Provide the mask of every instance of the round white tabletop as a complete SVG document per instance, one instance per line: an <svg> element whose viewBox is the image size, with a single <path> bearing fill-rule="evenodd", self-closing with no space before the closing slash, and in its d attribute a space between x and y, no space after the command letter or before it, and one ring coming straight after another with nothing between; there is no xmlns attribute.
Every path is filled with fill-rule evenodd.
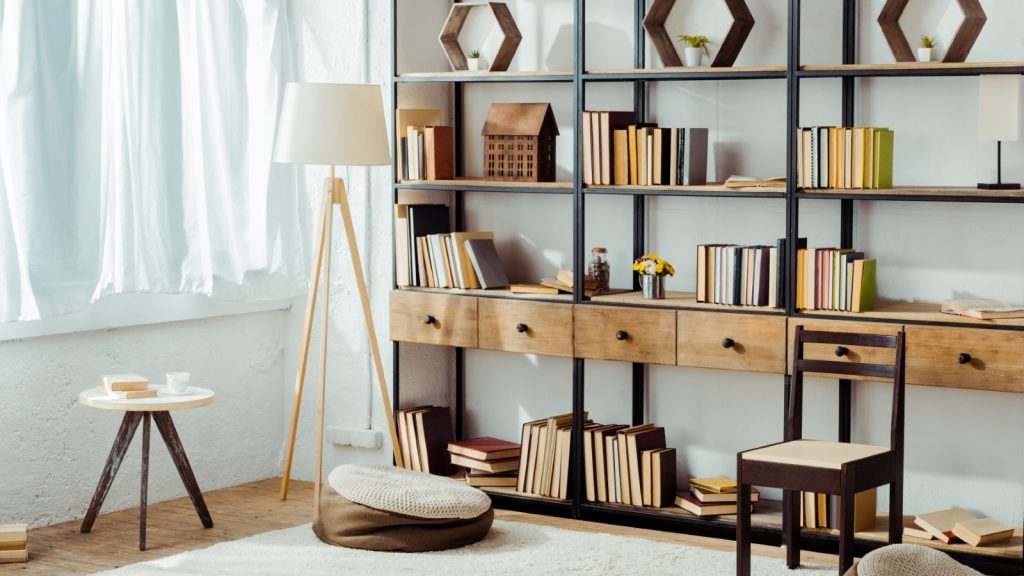
<svg viewBox="0 0 1024 576"><path fill-rule="evenodd" d="M79 394L79 402L86 406L102 409L125 411L152 412L191 409L209 405L214 402L215 394L212 390L191 386L187 389L185 394L178 395L168 393L166 386L155 386L158 396L138 399L123 399L105 392L101 392L96 388L86 389Z"/></svg>

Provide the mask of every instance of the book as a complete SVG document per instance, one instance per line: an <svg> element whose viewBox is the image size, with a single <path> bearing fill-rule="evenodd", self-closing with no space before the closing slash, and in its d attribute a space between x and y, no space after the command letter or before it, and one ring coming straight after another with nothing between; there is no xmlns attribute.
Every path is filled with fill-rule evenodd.
<svg viewBox="0 0 1024 576"><path fill-rule="evenodd" d="M473 269L480 283L481 288L487 289L508 287L509 283L494 245L494 241L490 239L466 239L465 244Z"/></svg>
<svg viewBox="0 0 1024 576"><path fill-rule="evenodd" d="M598 139L599 147L598 152L600 169L599 174L595 174L595 181L602 185L611 185L613 181L613 175L618 168L615 164L616 156L613 152L613 140L615 133L627 128L634 121L634 113L630 111L600 111L598 115Z"/></svg>
<svg viewBox="0 0 1024 576"><path fill-rule="evenodd" d="M513 283L509 285L510 291L514 294L546 294L551 295L560 294L560 289L559 288L547 286L543 284L533 284Z"/></svg>
<svg viewBox="0 0 1024 576"><path fill-rule="evenodd" d="M0 549L24 548L27 542L27 524L13 523L11 524L0 524Z"/></svg>
<svg viewBox="0 0 1024 576"><path fill-rule="evenodd" d="M737 502L738 492L724 493L720 493L712 492L690 484L690 491L697 500L704 503L733 503ZM759 493L756 488L751 487L751 503L759 501Z"/></svg>
<svg viewBox="0 0 1024 576"><path fill-rule="evenodd" d="M587 185L592 185L596 184L594 177L593 145L594 125L594 113L589 111L584 111L582 115L583 127L581 136L583 147L582 157L583 163L583 182Z"/></svg>
<svg viewBox="0 0 1024 576"><path fill-rule="evenodd" d="M980 518L973 520L960 521L954 524L952 531L954 535L973 547L983 546L1000 542L1011 538L1014 531L1013 527L1004 524L992 518Z"/></svg>
<svg viewBox="0 0 1024 576"><path fill-rule="evenodd" d="M448 452L482 461L501 460L509 458L518 458L521 453L521 446L515 443L491 437L481 437L464 440L450 442L447 448Z"/></svg>
<svg viewBox="0 0 1024 576"><path fill-rule="evenodd" d="M679 132L685 132L685 137L687 156L685 163L685 180L680 184L687 185L707 185L707 179L709 128L688 128Z"/></svg>
<svg viewBox="0 0 1024 576"><path fill-rule="evenodd" d="M604 427L599 424L590 424L583 427L584 479L585 499L592 502L596 500L595 454L593 440L593 430Z"/></svg>
<svg viewBox="0 0 1024 576"><path fill-rule="evenodd" d="M0 549L0 564L7 563L19 563L28 561L28 551L26 546L21 548L9 549Z"/></svg>
<svg viewBox="0 0 1024 576"><path fill-rule="evenodd" d="M628 130L624 129L616 129L613 135L613 147L614 151L613 162L613 179L612 184L619 186L624 186L629 184L629 159Z"/></svg>
<svg viewBox="0 0 1024 576"><path fill-rule="evenodd" d="M447 446L453 439L450 411L448 407L433 407L424 410L415 412L415 419L416 435L421 471L437 475L448 476L455 473L447 451ZM503 471L501 470L487 470L491 471Z"/></svg>
<svg viewBox="0 0 1024 576"><path fill-rule="evenodd" d="M878 189L892 188L894 137L893 131L888 129L876 129L874 138L875 140L873 148L874 152L873 165L873 188Z"/></svg>
<svg viewBox="0 0 1024 576"><path fill-rule="evenodd" d="M977 519L975 516L966 510L959 508L952 508L945 510L918 515L915 517L914 522L920 528L925 530L937 539L947 544L953 542L957 537L952 530L957 523L961 523Z"/></svg>
<svg viewBox="0 0 1024 576"><path fill-rule="evenodd" d="M925 540L930 540L935 539L933 535L926 530L914 527L905 526L903 530L903 536L908 537L917 538Z"/></svg>
<svg viewBox="0 0 1024 576"><path fill-rule="evenodd" d="M617 431L616 436L616 444L618 468L618 475L617 479L618 489L621 495L621 503L625 504L640 505L640 495L638 491L636 502L633 498L632 489L628 436L654 427L653 423L646 423Z"/></svg>
<svg viewBox="0 0 1024 576"><path fill-rule="evenodd" d="M123 374L111 374L102 376L102 387L111 392L117 392L146 390L149 385L148 379L140 375L132 373L125 373Z"/></svg>
<svg viewBox="0 0 1024 576"><path fill-rule="evenodd" d="M536 448L532 443L532 433L533 427L544 421L542 420L534 420L536 421L526 422L522 425L520 459L519 467L517 477L516 490L523 493L527 492L527 479L530 472L529 467L530 459Z"/></svg>
<svg viewBox="0 0 1024 576"><path fill-rule="evenodd" d="M477 471L467 470L465 476L466 481L468 485L481 488L486 487L515 487L517 482L517 474L512 472L492 474L490 473L481 473Z"/></svg>
<svg viewBox="0 0 1024 576"><path fill-rule="evenodd" d="M650 505L654 507L665 507L671 503L676 490L676 448L664 448L651 452L651 496Z"/></svg>
<svg viewBox="0 0 1024 576"><path fill-rule="evenodd" d="M454 232L450 234L455 250L456 266L461 272L461 279L459 287L463 289L477 289L481 287L465 245L465 241L471 239L488 239L493 240L494 236L493 232L489 231L464 231L462 232Z"/></svg>
<svg viewBox="0 0 1024 576"><path fill-rule="evenodd" d="M559 428L571 426L572 420L572 413L549 417L544 430L545 435L544 442L545 448L541 449L544 456L542 463L540 482L540 491L535 493L545 496L553 496L551 489L553 485L552 479L554 475L556 462L557 437Z"/></svg>
<svg viewBox="0 0 1024 576"><path fill-rule="evenodd" d="M424 471L419 448L418 432L415 415L433 408L433 406L429 406L406 411L405 414L409 443L409 453L412 470L417 471Z"/></svg>
<svg viewBox="0 0 1024 576"><path fill-rule="evenodd" d="M760 179L755 177L736 175L731 175L723 184L724 187L731 189L758 188L779 188L784 189L786 185L786 181L785 177L776 177L764 179Z"/></svg>
<svg viewBox="0 0 1024 576"><path fill-rule="evenodd" d="M490 473L497 473L513 471L517 471L519 467L519 457L514 457L500 460L482 461L456 454L449 454L451 464L474 470Z"/></svg>
<svg viewBox="0 0 1024 576"><path fill-rule="evenodd" d="M399 156L396 160L396 165L403 167L403 179L409 179L408 170L410 166L409 149L410 142L409 133L410 128L441 125L442 121L442 113L440 109L422 109L400 108L395 111L396 117L395 123L396 137L406 140L406 144L398 150Z"/></svg>
<svg viewBox="0 0 1024 576"><path fill-rule="evenodd" d="M688 491L678 493L674 500L675 505L699 517L713 516L717 515L736 514L737 510L737 503L704 503L698 500ZM753 509L753 503L750 508Z"/></svg>
<svg viewBox="0 0 1024 576"><path fill-rule="evenodd" d="M417 262L416 276L410 280L410 285L428 287L429 271L426 266L427 260L426 247L418 241L430 235L450 233L450 218L448 205L440 204L413 204L407 206L408 230L408 236L410 240L410 251L413 260Z"/></svg>
<svg viewBox="0 0 1024 576"><path fill-rule="evenodd" d="M610 482L608 474L612 461L607 457L606 438L613 438L618 430L626 428L628 426L612 424L593 429L595 487L597 502L610 502L609 498L614 489Z"/></svg>
<svg viewBox="0 0 1024 576"><path fill-rule="evenodd" d="M735 480L726 477L718 476L713 477L691 478L689 482L691 486L694 486L702 490L713 493L735 493L737 489L737 484Z"/></svg>
<svg viewBox="0 0 1024 576"><path fill-rule="evenodd" d="M942 302L941 311L944 313L986 320L1024 317L1024 307L1014 306L1009 306L1002 302L992 299L955 299Z"/></svg>
<svg viewBox="0 0 1024 576"><path fill-rule="evenodd" d="M641 464L641 456L643 452L649 450L666 448L665 428L651 425L626 434L627 451L630 492L631 500L634 505L650 505L650 493L645 503L644 498Z"/></svg>
<svg viewBox="0 0 1024 576"><path fill-rule="evenodd" d="M97 385L97 391L101 393L111 395L121 399L125 399L127 400L157 397L159 392L155 389L130 390L120 391L110 391L103 385Z"/></svg>
<svg viewBox="0 0 1024 576"><path fill-rule="evenodd" d="M448 180L454 178L454 129L450 126L431 125L426 127L424 132L425 138L426 162L425 176L426 180Z"/></svg>
<svg viewBox="0 0 1024 576"><path fill-rule="evenodd" d="M558 481L553 481L551 495L561 499L566 499L568 496L570 473L570 465L572 453L571 444L572 427L571 424L557 429L556 440L558 446L556 450L557 459L556 472L555 477Z"/></svg>
<svg viewBox="0 0 1024 576"><path fill-rule="evenodd" d="M854 274L852 287L853 297L851 311L856 312L862 312L874 310L876 285L876 260L872 259L861 259L855 261L853 270Z"/></svg>
<svg viewBox="0 0 1024 576"><path fill-rule="evenodd" d="M410 445L409 419L407 417L407 413L411 411L427 408L429 406L418 406L414 408L398 410L396 414L396 425L399 437L399 446L403 462L403 467L407 469L413 469L410 451L409 449Z"/></svg>

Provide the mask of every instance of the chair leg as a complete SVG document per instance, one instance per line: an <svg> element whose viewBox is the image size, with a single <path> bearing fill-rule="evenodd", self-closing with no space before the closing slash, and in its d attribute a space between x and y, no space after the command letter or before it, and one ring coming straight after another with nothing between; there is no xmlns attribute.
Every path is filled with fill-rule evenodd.
<svg viewBox="0 0 1024 576"><path fill-rule="evenodd" d="M801 553L800 530L801 530L800 505L801 492L788 490L784 492L784 503L783 507L784 541L786 548L787 568L794 569L799 568Z"/></svg>
<svg viewBox="0 0 1024 576"><path fill-rule="evenodd" d="M743 483L742 474L742 458L740 455L737 465L737 487L738 491L737 500L736 547L736 576L750 576L751 532L750 501L751 495L751 486Z"/></svg>
<svg viewBox="0 0 1024 576"><path fill-rule="evenodd" d="M889 544L898 544L902 543L903 526L903 484L902 479L890 483L889 488Z"/></svg>
<svg viewBox="0 0 1024 576"><path fill-rule="evenodd" d="M839 524L840 528L839 543L839 574L845 574L853 564L854 554L854 540L855 496L851 485L843 487L839 500Z"/></svg>

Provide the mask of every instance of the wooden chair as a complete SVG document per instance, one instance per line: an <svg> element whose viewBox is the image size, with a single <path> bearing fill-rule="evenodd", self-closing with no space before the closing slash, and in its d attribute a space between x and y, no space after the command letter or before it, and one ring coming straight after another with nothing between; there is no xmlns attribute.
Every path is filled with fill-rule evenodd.
<svg viewBox="0 0 1024 576"><path fill-rule="evenodd" d="M787 418L786 441L739 453L737 458L738 509L737 522L737 576L750 576L750 497L752 485L784 489L784 541L787 547L787 564L790 569L798 568L800 561L800 491L834 494L839 496L838 506L840 575L852 566L854 554L854 495L889 483L889 544L902 541L902 507L904 444L904 332L900 331L896 336L809 331L798 325L795 329L791 392ZM890 445L886 447L802 439L802 409L804 373L891 380L893 387ZM836 345L836 356L844 356L848 351L847 346L894 349L895 362L890 365L837 360L805 359L804 346L810 343Z"/></svg>

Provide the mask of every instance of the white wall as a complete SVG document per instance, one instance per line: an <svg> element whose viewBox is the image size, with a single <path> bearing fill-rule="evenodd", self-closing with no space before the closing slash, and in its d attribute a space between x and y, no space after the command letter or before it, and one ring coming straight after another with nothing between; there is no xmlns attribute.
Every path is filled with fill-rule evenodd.
<svg viewBox="0 0 1024 576"><path fill-rule="evenodd" d="M858 202L854 244L879 260L879 289L882 297L937 302L955 295L974 294L1024 304L1024 274L1015 264L1024 232L1018 224L1023 208L997 205ZM911 386L908 391L905 511L912 513L958 505L1020 525L1024 506L1024 446L1024 395ZM666 426L670 444L678 447L680 476L732 473L736 451L782 439L782 377L673 367L652 367L649 372L647 417ZM994 147L975 138L977 79L968 78L858 80L857 124L891 126L897 133L895 180L898 184L969 185L994 178ZM649 117L665 125L710 126L713 141L712 172L719 181L732 174L775 176L785 174L785 82L769 81L651 83ZM466 355L467 433L518 438L520 422L570 409L572 364L569 360L470 350ZM769 243L784 235L784 202L777 200L655 198L649 201L648 248L670 259L682 273L669 280L669 289L693 290L693 245L704 242ZM512 280L533 281L571 263L571 204L567 198L467 193L466 212L468 228L493 230ZM480 174L480 124L491 101L551 101L562 133L556 145L560 179L572 175L571 88L557 85L466 86L465 146L468 175ZM572 44L564 41L573 6L569 0L547 0L538 19L539 2L520 0L509 3L525 37L511 69L570 69ZM587 7L588 70L631 67L633 38L631 2L588 0ZM613 285L628 286L631 230L629 198L587 197L586 244L609 247ZM586 406L595 420L627 422L630 416L629 365L589 360L586 364ZM971 55L971 61L1024 60L1024 35L1012 23L1024 19L1024 4L983 0L989 20ZM749 0L757 23L736 65L781 65L785 64L786 3ZM840 59L840 2L804 2L803 63L837 63ZM884 442L889 407L886 387L867 383L855 387L855 441ZM718 2L679 3L668 23L669 34L706 33L718 47L728 26ZM814 79L803 83L801 121L805 125L840 123L840 81ZM827 439L836 437L836 382L814 380L807 391L807 434ZM839 239L839 202L801 202L800 229L813 246L835 245ZM934 32L943 51L955 26L942 3L917 2L902 19L909 39ZM882 0L862 1L861 61L893 61L875 21ZM589 85L586 98L590 109L631 109L632 93L627 85ZM439 53L433 19L418 29L402 29L404 52ZM1004 180L1024 180L1023 143L1004 145ZM466 23L467 50L494 42L483 20ZM434 17L442 1L403 3L403 18ZM407 70L446 70L443 59L429 67L405 66ZM405 378L415 372L403 361Z"/></svg>

